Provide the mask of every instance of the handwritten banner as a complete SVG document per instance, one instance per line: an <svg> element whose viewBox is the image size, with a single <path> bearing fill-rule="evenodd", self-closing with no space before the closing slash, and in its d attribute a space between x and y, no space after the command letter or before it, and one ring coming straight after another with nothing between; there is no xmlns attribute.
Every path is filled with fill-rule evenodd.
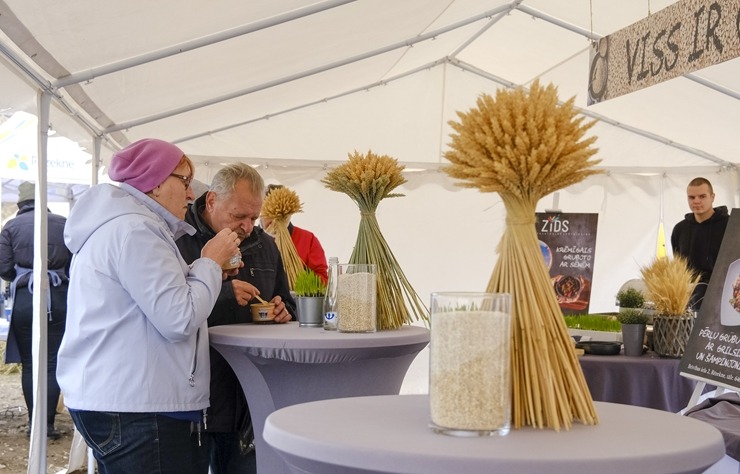
<svg viewBox="0 0 740 474"><path fill-rule="evenodd" d="M558 302L564 314L581 314L588 313L590 299L598 218L598 214L574 213L536 213L536 224L540 247L551 278Z"/></svg>
<svg viewBox="0 0 740 474"><path fill-rule="evenodd" d="M682 0L644 19L593 43L591 49L588 94L588 105L604 101L740 56L740 0Z"/></svg>
<svg viewBox="0 0 740 474"><path fill-rule="evenodd" d="M740 209L733 209L710 281L680 365L680 371L682 375L720 386L740 390Z"/></svg>

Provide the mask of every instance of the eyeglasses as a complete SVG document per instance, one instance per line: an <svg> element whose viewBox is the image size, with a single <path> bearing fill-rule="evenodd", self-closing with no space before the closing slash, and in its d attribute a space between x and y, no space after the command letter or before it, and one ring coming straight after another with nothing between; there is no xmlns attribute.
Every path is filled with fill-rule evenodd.
<svg viewBox="0 0 740 474"><path fill-rule="evenodd" d="M170 176L178 178L182 181L186 189L187 190L190 186L193 179L193 176L188 176L171 173Z"/></svg>

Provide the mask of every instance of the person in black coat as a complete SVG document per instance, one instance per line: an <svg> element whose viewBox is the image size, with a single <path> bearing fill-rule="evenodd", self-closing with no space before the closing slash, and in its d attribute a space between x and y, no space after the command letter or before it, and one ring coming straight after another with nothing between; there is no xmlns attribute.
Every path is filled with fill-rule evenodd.
<svg viewBox="0 0 740 474"><path fill-rule="evenodd" d="M686 214L684 220L677 223L672 232L671 243L674 254L682 256L686 258L691 269L699 275L700 279L692 295L690 302L690 307L697 311L700 307L713 270L729 219L728 210L726 206L713 207L715 195L711 184L706 178L698 177L690 182L687 188L687 197L689 206L692 212Z"/></svg>
<svg viewBox="0 0 740 474"><path fill-rule="evenodd" d="M18 213L16 217L8 221L0 233L0 277L11 282L11 296L13 304L6 350L6 362L20 362L22 366L22 389L29 416L29 427L33 410L33 370L32 347L33 303L32 293L33 286L35 185L24 181L19 187ZM47 436L55 440L60 436L54 426L57 405L60 397L60 390L56 377L57 355L65 329L67 309L67 292L71 253L65 245L63 235L66 218L49 212L47 221L48 245L47 266L49 281L47 348Z"/></svg>
<svg viewBox="0 0 740 474"><path fill-rule="evenodd" d="M225 280L215 306L208 320L208 327L252 322L250 304L256 302L255 294L275 304L275 322L282 323L296 319L295 302L290 293L287 277L279 251L273 238L254 225L260 214L264 192L264 182L253 167L238 162L222 169L215 175L210 189L189 206L185 220L196 229L196 234L182 236L176 242L185 261L189 263L199 257L202 246L216 233L224 228L229 228L239 234L242 265L237 276ZM209 444L211 455L211 472L215 474L256 472L256 459L250 443L253 439L247 403L236 375L223 357L211 347L211 385L210 404L204 442Z"/></svg>

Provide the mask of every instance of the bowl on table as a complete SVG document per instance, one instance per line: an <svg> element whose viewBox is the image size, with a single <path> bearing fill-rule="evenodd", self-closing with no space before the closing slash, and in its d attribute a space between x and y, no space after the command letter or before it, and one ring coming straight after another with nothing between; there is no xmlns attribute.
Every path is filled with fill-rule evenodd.
<svg viewBox="0 0 740 474"><path fill-rule="evenodd" d="M608 341L584 341L582 342L577 342L576 347L584 350L585 354L598 355L616 355L620 354L621 348L621 343Z"/></svg>

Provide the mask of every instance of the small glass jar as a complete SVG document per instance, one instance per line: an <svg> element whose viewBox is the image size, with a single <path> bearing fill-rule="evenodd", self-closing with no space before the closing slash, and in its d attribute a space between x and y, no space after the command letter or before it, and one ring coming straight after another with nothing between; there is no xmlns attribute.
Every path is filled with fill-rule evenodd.
<svg viewBox="0 0 740 474"><path fill-rule="evenodd" d="M239 268L242 260L242 256L241 252L237 249L237 253L232 256L229 261L223 264L222 267L223 270L231 270Z"/></svg>
<svg viewBox="0 0 740 474"><path fill-rule="evenodd" d="M433 293L431 299L431 322L429 395L430 407L430 426L435 432L458 436L480 436L507 435L510 429L511 407L510 357L511 335L511 298L510 294L478 293Z"/></svg>
<svg viewBox="0 0 740 474"><path fill-rule="evenodd" d="M338 332L353 333L371 333L376 331L377 322L376 299L377 289L375 268L375 264L338 264L337 298L339 313L337 328Z"/></svg>

